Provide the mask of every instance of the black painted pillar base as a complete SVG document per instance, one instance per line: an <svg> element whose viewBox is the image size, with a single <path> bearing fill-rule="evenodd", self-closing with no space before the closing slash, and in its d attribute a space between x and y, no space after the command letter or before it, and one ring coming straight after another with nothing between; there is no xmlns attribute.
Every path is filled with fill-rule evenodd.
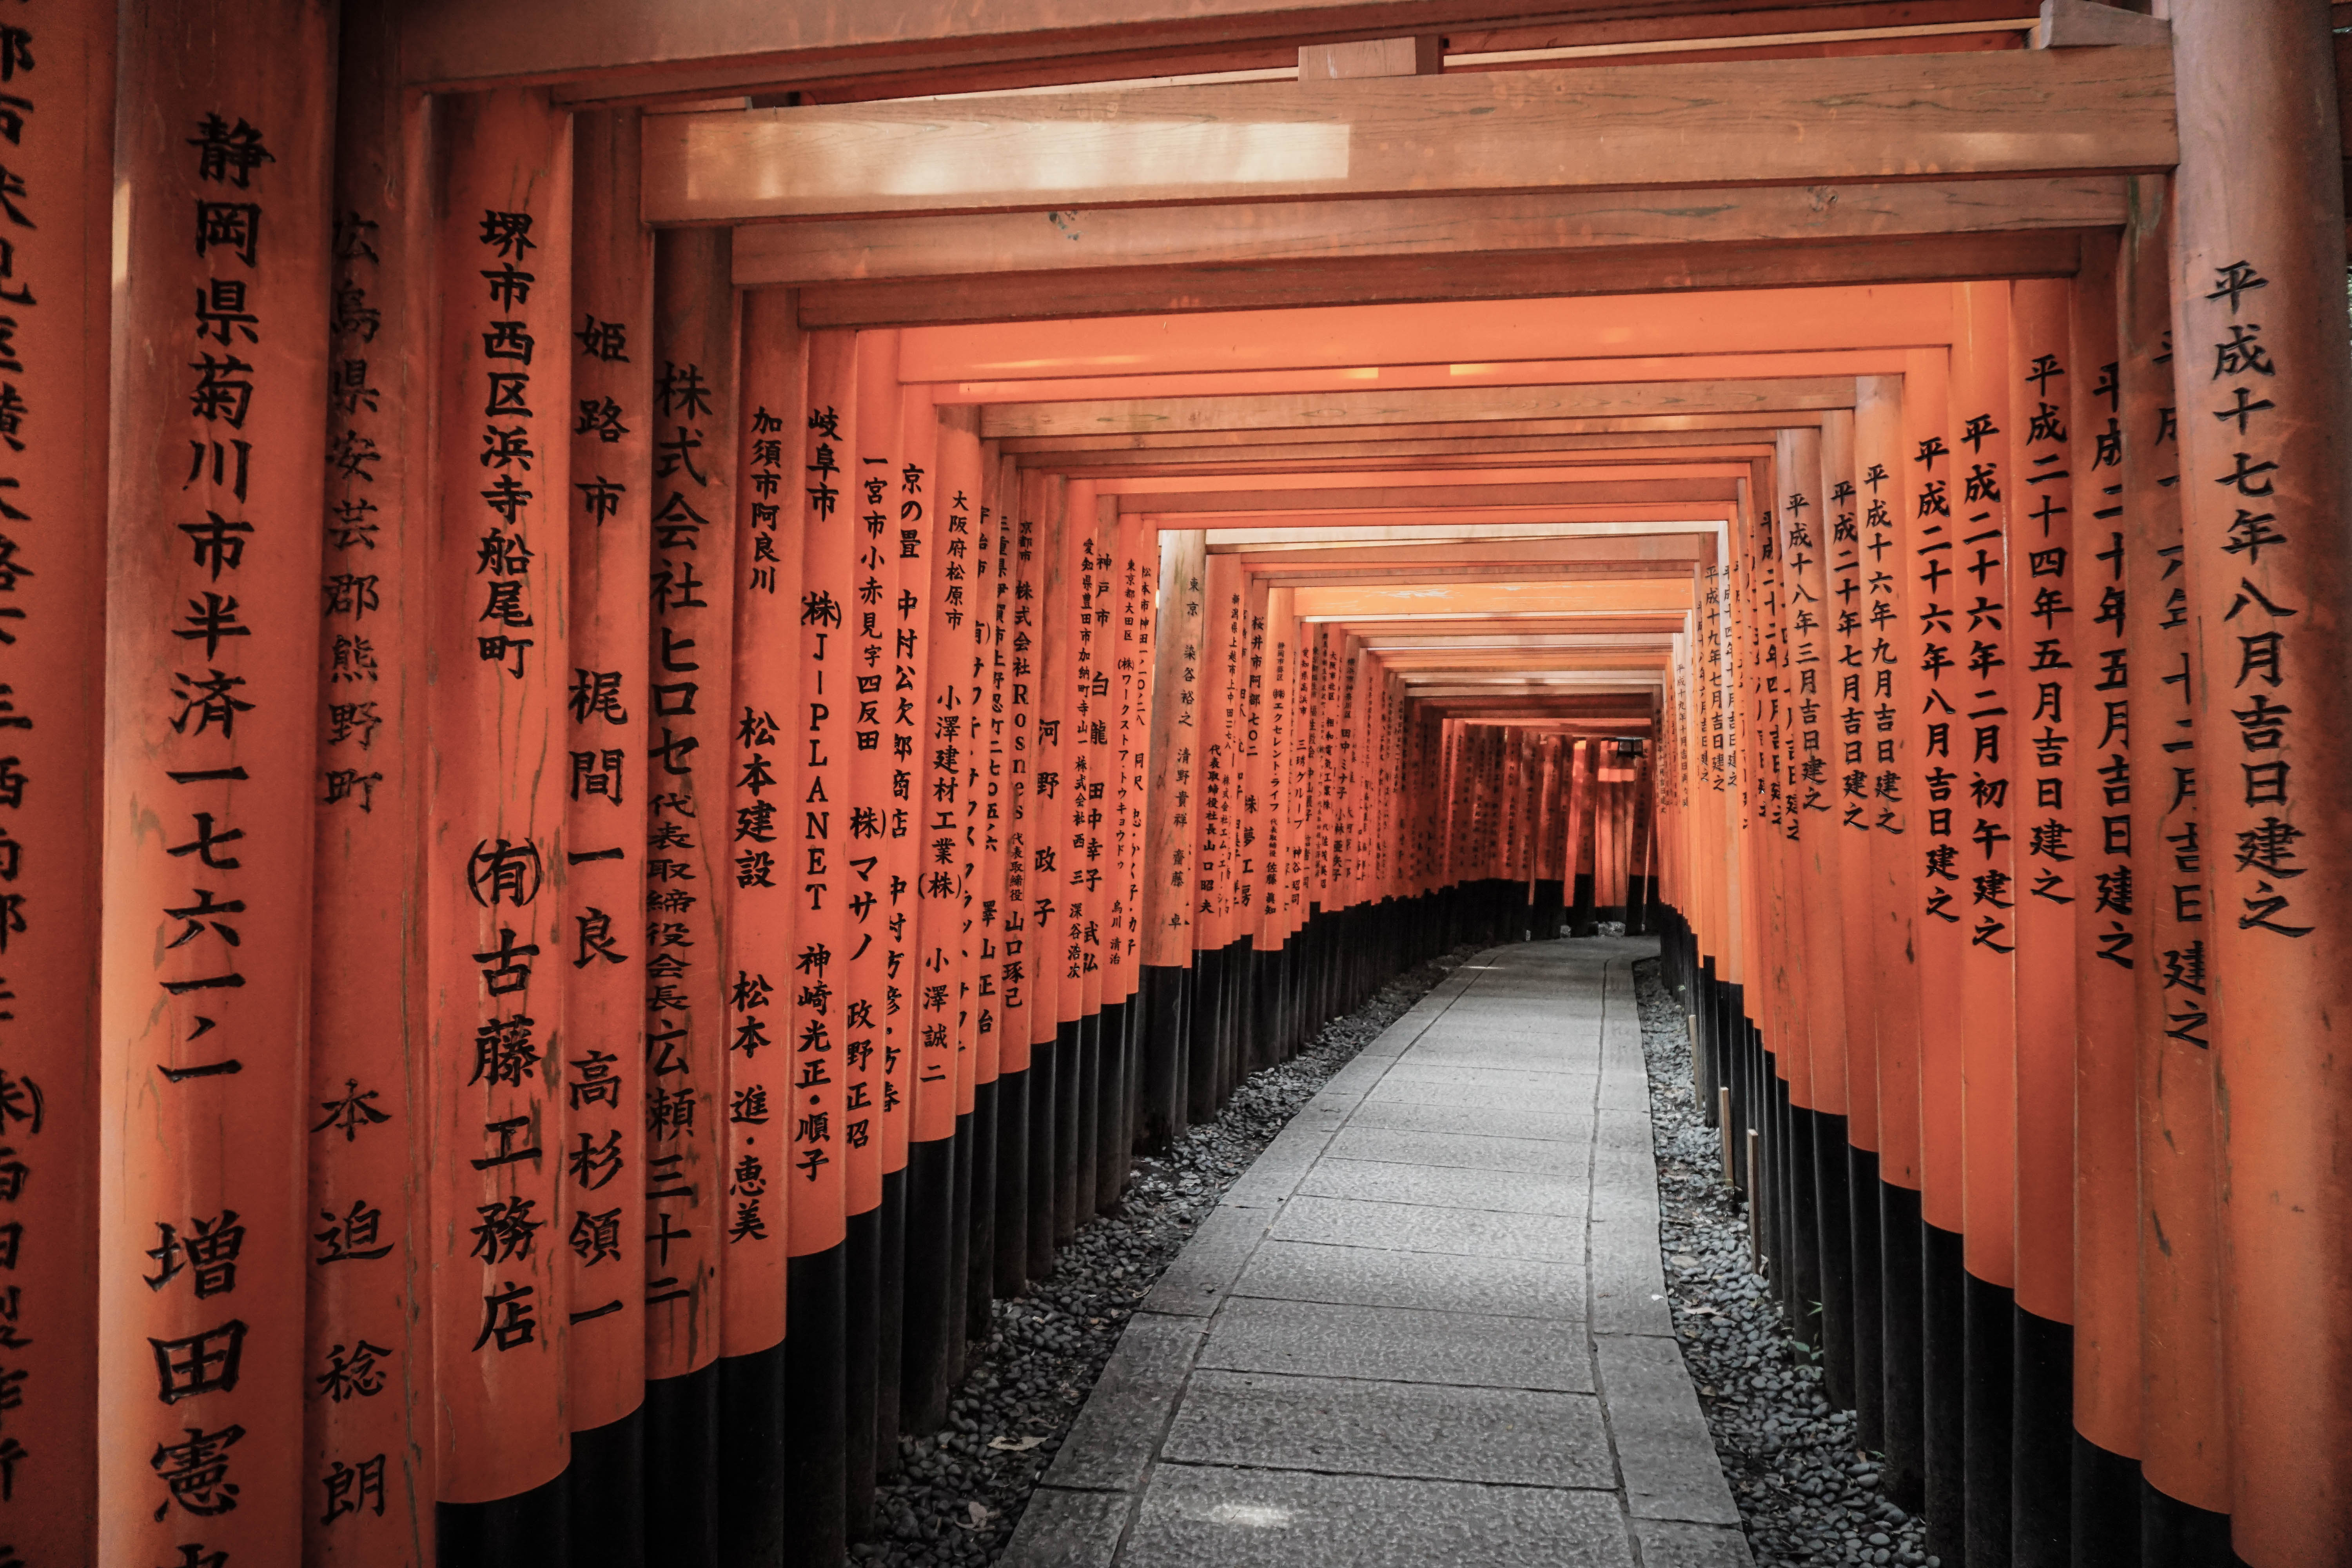
<svg viewBox="0 0 2352 1568"><path fill-rule="evenodd" d="M674 1562L694 1568L709 1568L718 1563L718 1442L719 1363L715 1362L688 1374L646 1382L644 1404L646 1527L649 1550L665 1563Z"/></svg>
<svg viewBox="0 0 2352 1568"><path fill-rule="evenodd" d="M1056 1250L1075 1237L1082 1210L1091 1213L1091 1189L1087 1164L1092 1147L1085 1136L1084 1108L1089 1090L1089 1064L1087 1059L1087 1019L1060 1022L1056 1028L1055 1148L1054 1218L1053 1234Z"/></svg>
<svg viewBox="0 0 2352 1568"><path fill-rule="evenodd" d="M972 1132L969 1209L968 1267L963 1299L964 1310L956 1354L960 1363L964 1354L961 1341L985 1338L995 1291L999 1084L993 1079L975 1086L975 1107L971 1118Z"/></svg>
<svg viewBox="0 0 2352 1568"><path fill-rule="evenodd" d="M1150 965L1140 968L1139 997L1142 1013L1141 1123L1138 1131L1139 1148L1150 1151L1164 1147L1184 1125L1187 1077L1186 971L1179 967Z"/></svg>
<svg viewBox="0 0 2352 1568"><path fill-rule="evenodd" d="M1815 1240L1818 1253L1820 1317L1818 1322L1826 1395L1834 1407L1850 1410L1855 1406L1856 1372L1853 1300L1854 1293L1848 1137L1849 1122L1845 1116L1817 1113L1812 1118L1812 1187L1818 1219Z"/></svg>
<svg viewBox="0 0 2352 1568"><path fill-rule="evenodd" d="M1882 1381L1886 1467L1882 1475L1882 1490L1899 1507L1915 1515L1923 1512L1927 1487L1925 1426L1924 1237L1919 1192L1881 1181L1878 1185L1881 1255Z"/></svg>
<svg viewBox="0 0 2352 1568"><path fill-rule="evenodd" d="M2011 1484L2011 1552L2013 1568L2072 1568L2069 1518L2071 1502L2073 1335L2071 1325L2056 1322L2018 1307L2013 1318L2012 1459Z"/></svg>
<svg viewBox="0 0 2352 1568"><path fill-rule="evenodd" d="M1960 1235L1923 1224L1922 1312L1924 1428L1927 1460L1927 1488L1924 1513L1927 1551L1953 1568L1966 1562L1967 1514L1966 1466L1967 1326L1964 1244Z"/></svg>
<svg viewBox="0 0 2352 1568"><path fill-rule="evenodd" d="M785 1345L786 1374L785 1411L786 1563L832 1568L846 1556L845 1377L847 1248L837 1245L823 1252L788 1260L789 1329Z"/></svg>
<svg viewBox="0 0 2352 1568"><path fill-rule="evenodd" d="M780 1562L785 1547L787 1352L781 1342L767 1351L719 1360L713 1438L718 1445L714 1463L701 1468L714 1478L718 1512L718 1564ZM667 1562L667 1542L649 1541L649 1557ZM580 1447L575 1435L574 1458L575 1489L585 1478L579 1475ZM647 1490L656 1484L648 1472Z"/></svg>
<svg viewBox="0 0 2352 1568"><path fill-rule="evenodd" d="M1886 1449L1884 1374L1884 1262L1882 1247L1877 1154L1850 1146L1847 1150L1851 1268L1853 1389L1857 1445L1868 1452L1882 1453Z"/></svg>
<svg viewBox="0 0 2352 1568"><path fill-rule="evenodd" d="M1055 1251L1055 1221L1057 1207L1058 1079L1066 1066L1061 1059L1058 1030L1053 1038L1033 1043L1027 1077L1029 1092L1026 1276L1033 1282L1051 1273Z"/></svg>
<svg viewBox="0 0 2352 1568"><path fill-rule="evenodd" d="M911 1142L904 1178L903 1332L897 1407L903 1430L915 1436L935 1432L945 1421L950 1373L950 1341L961 1338L961 1320L953 1302L958 1265L955 1217L955 1180L959 1138Z"/></svg>
<svg viewBox="0 0 2352 1568"><path fill-rule="evenodd" d="M904 1169L884 1173L880 1215L876 1413L876 1474L886 1477L898 1474L905 1338L905 1293L909 1259L908 1250L908 1175ZM946 1254L943 1247L932 1251L922 1267L935 1270Z"/></svg>
<svg viewBox="0 0 2352 1568"><path fill-rule="evenodd" d="M1028 1204L1030 1068L1002 1074L994 1086L996 1121L992 1225L992 1297L1008 1298L1022 1294L1026 1286Z"/></svg>
<svg viewBox="0 0 2352 1568"><path fill-rule="evenodd" d="M644 1454L644 1413L642 1405L619 1420L572 1435L572 1461L564 1476L571 1548L567 1568L642 1568L646 1562ZM455 1564L445 1536L438 1559L444 1564ZM781 1500L781 1473L773 1484Z"/></svg>
<svg viewBox="0 0 2352 1568"><path fill-rule="evenodd" d="M979 1138L977 1095L974 1110L959 1113L950 1142L950 1260L946 1308L941 1326L946 1350L945 1386L950 1389L964 1379L967 1363L967 1337L963 1330L970 1310L969 1300L975 1280L975 1237L980 1219L974 1211L976 1159ZM914 1426L917 1434L933 1429L939 1423Z"/></svg>
<svg viewBox="0 0 2352 1568"><path fill-rule="evenodd" d="M1095 1176L1092 1212L1105 1215L1116 1212L1131 1157L1132 1133L1129 1118L1130 1095L1128 1076L1130 1008L1122 1001L1106 1005L1096 1021L1098 1034L1098 1070L1093 1116Z"/></svg>
<svg viewBox="0 0 2352 1568"><path fill-rule="evenodd" d="M436 1561L440 1568L568 1568L570 1555L567 1521L569 1488L566 1476L562 1475L516 1496L474 1504L436 1504Z"/></svg>
<svg viewBox="0 0 2352 1568"><path fill-rule="evenodd" d="M2013 1457L2012 1392L2015 1377L2013 1331L2016 1311L2012 1290L1964 1273L1966 1531L1966 1568L2011 1568L2011 1490Z"/></svg>
<svg viewBox="0 0 2352 1568"><path fill-rule="evenodd" d="M2143 1475L2139 1490L2141 1568L2244 1568L2230 1544L2230 1516L2184 1503L2147 1485Z"/></svg>
<svg viewBox="0 0 2352 1568"><path fill-rule="evenodd" d="M879 1373L882 1220L878 1206L847 1217L845 1248L845 1516L847 1528L853 1539L863 1539L871 1534L874 1514Z"/></svg>
<svg viewBox="0 0 2352 1568"><path fill-rule="evenodd" d="M2139 1495L2143 1485L2137 1459L2105 1449L2076 1432L2070 1432L2072 1457L2070 1474L2070 1526L2071 1568L2141 1568Z"/></svg>

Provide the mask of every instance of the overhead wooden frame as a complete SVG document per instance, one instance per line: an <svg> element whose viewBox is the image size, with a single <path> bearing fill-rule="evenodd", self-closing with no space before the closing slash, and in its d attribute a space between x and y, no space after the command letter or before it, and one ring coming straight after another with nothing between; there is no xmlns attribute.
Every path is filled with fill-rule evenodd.
<svg viewBox="0 0 2352 1568"><path fill-rule="evenodd" d="M2109 48L1773 60L1167 88L651 115L644 125L644 216L656 225L836 216L1409 195L1843 184L1901 179L2161 172L2179 158L2168 48Z"/></svg>

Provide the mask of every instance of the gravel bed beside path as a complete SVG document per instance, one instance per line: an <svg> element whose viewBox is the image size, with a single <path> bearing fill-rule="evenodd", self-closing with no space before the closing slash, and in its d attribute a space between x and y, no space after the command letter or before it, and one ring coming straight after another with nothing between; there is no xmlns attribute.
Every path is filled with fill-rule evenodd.
<svg viewBox="0 0 2352 1568"><path fill-rule="evenodd" d="M852 1544L852 1561L918 1568L956 1568L994 1563L1007 1543L1028 1499L1089 1394L1132 1312L1223 1193L1327 1080L1479 947L1465 946L1391 980L1354 1013L1331 1021L1299 1056L1244 1080L1215 1123L1194 1127L1161 1154L1139 1160L1120 1212L1086 1226L1027 1296L994 1302L989 1340L973 1344L966 1379L952 1393L948 1429L900 1440L901 1470L877 1488L877 1539Z"/></svg>
<svg viewBox="0 0 2352 1568"><path fill-rule="evenodd" d="M1924 1549L1924 1524L1876 1493L1880 1457L1855 1447L1853 1413L1830 1409L1811 1350L1748 1267L1746 1216L1732 1192L1719 1184L1719 1141L1692 1102L1689 1038L1684 1016L1662 984L1658 960L1634 964L1650 1089L1669 1298L1676 1330L1758 1565L1894 1564L1942 1568Z"/></svg>

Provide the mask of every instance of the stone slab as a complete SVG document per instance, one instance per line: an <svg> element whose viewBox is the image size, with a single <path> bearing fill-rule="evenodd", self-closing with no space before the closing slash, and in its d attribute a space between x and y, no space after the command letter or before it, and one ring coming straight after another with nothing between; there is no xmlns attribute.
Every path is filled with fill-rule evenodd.
<svg viewBox="0 0 2352 1568"><path fill-rule="evenodd" d="M1000 1568L1109 1568L1134 1502L1126 1493L1066 1491L1042 1485L1032 1493L1017 1526L999 1562Z"/></svg>
<svg viewBox="0 0 2352 1568"><path fill-rule="evenodd" d="M1488 1136L1462 1132L1424 1132L1389 1128L1350 1126L1330 1138L1327 1150L1330 1158L1551 1175L1584 1175L1590 1163L1584 1145L1537 1139Z"/></svg>
<svg viewBox="0 0 2352 1568"><path fill-rule="evenodd" d="M1169 1464L1157 1470L1119 1560L1120 1568L1633 1568L1617 1503L1611 1493L1244 1469L1205 1469Z"/></svg>
<svg viewBox="0 0 2352 1568"><path fill-rule="evenodd" d="M1466 1386L1593 1393L1591 1356L1581 1322L1433 1310L1253 1299L1236 1295L1219 1311L1199 1352L1197 1365L1227 1370Z"/></svg>
<svg viewBox="0 0 2352 1568"><path fill-rule="evenodd" d="M1539 1486L1610 1488L1614 1482L1598 1400L1590 1395L1201 1370L1194 1373L1161 1448L1169 1461Z"/></svg>
<svg viewBox="0 0 2352 1568"><path fill-rule="evenodd" d="M1234 1295L1320 1302L1578 1321L1586 1314L1583 1270L1574 1264L1518 1258L1453 1257L1433 1268L1430 1255L1269 1239L1261 1244L1231 1289Z"/></svg>
<svg viewBox="0 0 2352 1568"><path fill-rule="evenodd" d="M1753 1568L1754 1561L1743 1531L1736 1527L1711 1526L1667 1521L1634 1520L1632 1527L1641 1548L1643 1568Z"/></svg>
<svg viewBox="0 0 2352 1568"><path fill-rule="evenodd" d="M1297 1195L1574 1217L1584 1214L1588 1194L1583 1174L1572 1176L1326 1157L1298 1184Z"/></svg>
<svg viewBox="0 0 2352 1568"><path fill-rule="evenodd" d="M1139 1313L1131 1319L1044 1479L1046 1485L1072 1489L1128 1491L1140 1486L1201 1345L1206 1321L1198 1317Z"/></svg>
<svg viewBox="0 0 2352 1568"><path fill-rule="evenodd" d="M1585 1226L1580 1216L1573 1217L1449 1208L1432 1205L1354 1201L1302 1195L1292 1199L1275 1217L1271 1234L1282 1239L1423 1253L1456 1254L1472 1257L1531 1258L1563 1263L1581 1263L1585 1251Z"/></svg>
<svg viewBox="0 0 2352 1568"><path fill-rule="evenodd" d="M1608 1335L1596 1338L1595 1346L1611 1433L1616 1447L1629 1511L1635 1518L1737 1527L1739 1519L1679 1349L1675 1341L1664 1337Z"/></svg>
<svg viewBox="0 0 2352 1568"><path fill-rule="evenodd" d="M1433 1105L1402 1100L1371 1100L1360 1107L1349 1121L1349 1129L1396 1129L1402 1131L1461 1133L1584 1143L1593 1136L1593 1116L1589 1107L1557 1112L1477 1106Z"/></svg>
<svg viewBox="0 0 2352 1568"><path fill-rule="evenodd" d="M1221 1205L1201 1225L1146 1297L1139 1309L1146 1312L1203 1316L1211 1314L1256 1245L1264 1238L1272 1211Z"/></svg>
<svg viewBox="0 0 2352 1568"><path fill-rule="evenodd" d="M1517 1074L1500 1078L1481 1075L1466 1070L1457 1074L1441 1069L1408 1076L1393 1072L1365 1095L1364 1103L1399 1102L1498 1110L1529 1110L1559 1116L1590 1110L1595 1100L1591 1080L1564 1076ZM1541 1077L1547 1079L1542 1086L1528 1084L1526 1079Z"/></svg>

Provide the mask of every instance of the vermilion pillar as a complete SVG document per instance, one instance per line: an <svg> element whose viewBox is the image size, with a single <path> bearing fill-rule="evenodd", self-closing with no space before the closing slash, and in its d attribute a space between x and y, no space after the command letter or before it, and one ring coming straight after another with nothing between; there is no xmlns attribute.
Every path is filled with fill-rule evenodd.
<svg viewBox="0 0 2352 1568"><path fill-rule="evenodd" d="M785 1531L786 1355L794 1177L789 1156L795 1039L793 1029L800 742L798 670L804 563L800 539L807 351L790 291L751 290L742 295L737 395L735 605L724 852L731 889L726 934L729 1017L719 1142L726 1194L720 1305L722 1474L721 1559L776 1554Z"/></svg>
<svg viewBox="0 0 2352 1568"><path fill-rule="evenodd" d="M2131 869L2130 806L2106 801L2108 784L2131 780L2133 690L2126 637L2133 608L2124 571L2124 468L2116 257L2113 247L2089 247L2075 291L2071 384L2074 541L2072 561L2075 675L2070 799L2074 812L2075 966L2073 1422L2076 1433L2106 1455L2136 1459L2139 1450L2137 1181L2133 927L2119 916L2093 913L2098 880ZM2111 1508L2137 1504L2136 1481L2093 1454L2076 1489L2092 1496L2103 1483Z"/></svg>
<svg viewBox="0 0 2352 1568"><path fill-rule="evenodd" d="M374 584L377 609L322 636L318 679L319 767L310 1095L328 1124L310 1139L309 1210L319 1226L365 1208L378 1211L381 1257L353 1259L317 1248L308 1268L305 1473L322 1476L382 1453L384 1511L305 1513L305 1560L339 1564L418 1563L433 1550L430 1385L410 1374L433 1363L430 1318L419 1310L420 1253L430 1245L427 1168L432 1133L424 1032L422 811L429 788L425 661L432 511L427 466L415 458L429 439L429 203L419 199L425 105L393 81L387 11L373 5L346 11L337 107L328 450L380 455L370 464L331 463L326 472L321 604L331 616L337 580L363 575ZM362 1094L382 1122L346 1110Z"/></svg>
<svg viewBox="0 0 2352 1568"><path fill-rule="evenodd" d="M2102 775L2102 815L2126 816L2131 863L2094 881L2091 918L2105 931L2126 921L2135 940L2116 949L2134 962L2137 1079L2142 1476L2161 1496L2214 1514L2229 1511L2231 1461L2224 1409L2227 1377L2221 1319L2221 1251L2215 1077L2205 995L2210 993L2208 846L2201 811L2200 735L2193 693L2193 607L2187 593L2180 515L2183 468L2175 374L2168 369L2169 228L2164 182L2137 182L2133 222L2126 230L2121 276L2124 587L2133 610L2125 638L2134 741L2123 779ZM2158 1518L2149 1524L2169 1530L2183 1521Z"/></svg>
<svg viewBox="0 0 2352 1568"><path fill-rule="evenodd" d="M563 771L568 909L560 963L544 965L564 992L563 1094L568 1155L554 1223L571 1285L568 1411L575 1439L582 1475L605 1479L573 1489L574 1529L642 1534L643 1488L609 1479L634 1470L633 1431L614 1426L643 1405L646 1360L643 1252L646 1184L635 1174L646 1151L645 862L649 788L649 599L654 425L653 239L638 220L638 116L631 110L576 117L572 249L574 321L563 344L572 363L569 516L570 591L563 667L568 723Z"/></svg>
<svg viewBox="0 0 2352 1568"><path fill-rule="evenodd" d="M25 134L58 144L47 198L4 288L14 317L60 308L5 372L43 436L42 512L11 497L12 574L82 600L83 641L57 645L69 621L2 623L36 660L87 653L102 583L107 638L100 990L97 1300L98 1561L166 1563L189 1547L255 1561L297 1561L304 1514L338 1509L353 1531L392 1500L370 1483L395 1456L350 1452L331 1480L304 1463L304 1261L352 1235L307 1214L306 1163L323 1120L307 1078L318 637L319 520L326 428L331 17L306 4L194 5L132 14L120 34L120 102L132 106L115 148L112 450L103 573L88 552L91 467L69 437L103 385L77 332L102 320L79 288L90 229L105 232L103 207L72 217L91 176L69 140L109 112L90 100L106 46L75 26L59 26L55 56L36 37L16 58L37 100ZM90 1327L59 1320L61 1268L71 1266L83 1094L72 1064L88 1019L62 996L26 987L64 1031L51 1058L13 1059L5 1123L20 1187L49 1208L10 1215L0 1235L41 1315L43 1361L28 1365L28 1405L45 1415L87 1386L70 1348ZM27 958L88 956L88 927L76 933L72 795L88 759L72 742L71 676L56 689L34 686L41 663L11 664L4 802L52 815L68 831L8 851L12 862L58 856L56 889L34 908L11 899L0 927L40 943L12 954L6 973L25 983ZM85 1488L68 1424L27 1428L10 1489ZM87 989L88 964L37 982ZM16 742L47 734L60 751L29 752ZM40 550L79 524L83 542ZM43 1068L59 1092L53 1128ZM348 1251L390 1247L371 1234Z"/></svg>
<svg viewBox="0 0 2352 1568"><path fill-rule="evenodd" d="M2346 772L2340 705L2352 684L2343 519L2352 500L2352 373L2344 328L2345 220L2336 142L2327 134L2337 100L2326 6L2305 0L2248 11L2210 0L2175 5L2181 150L2172 301L2186 570L2200 661L2197 689L2210 905L2206 928L2221 1100L2225 1247L2222 1278L2236 1551L2260 1568L2313 1560L2342 1548L2352 1516L2352 1183L2339 1153L2351 1129L2341 1039L2352 981L2341 947L2352 907L2352 776Z"/></svg>
<svg viewBox="0 0 2352 1568"><path fill-rule="evenodd" d="M44 1L11 18L39 41L34 61L21 62L6 92L26 102L6 160L23 176L22 221L7 231L16 262L7 310L14 321L6 479L11 512L0 534L0 624L12 686L0 775L0 1068L16 1099L0 1119L12 1172L0 1233L12 1237L4 1369L19 1398L9 1417L16 1460L0 1472L0 1526L28 1563L92 1564L99 1521L97 1340L90 1329L99 1310L99 969L105 619L110 248L116 21L113 6ZM38 310L12 308L37 291Z"/></svg>
<svg viewBox="0 0 2352 1568"><path fill-rule="evenodd" d="M566 776L555 766L520 764L564 753L567 672L562 662L569 552L571 122L538 92L519 90L442 100L435 132L450 146L435 235L442 331L435 374L441 404L437 531L430 580L436 783L429 816L427 980L432 994L436 1216L432 1250L443 1502L536 1508L521 1498L561 1474L570 1458L563 1357L570 1310L563 1221L580 1163L547 1058L564 1045L560 957L576 936L567 900ZM329 632L362 631L370 605L355 584L347 617L330 601ZM496 1515L444 1513L449 1531L492 1530ZM617 1182L644 1173L625 1153L598 1150Z"/></svg>

